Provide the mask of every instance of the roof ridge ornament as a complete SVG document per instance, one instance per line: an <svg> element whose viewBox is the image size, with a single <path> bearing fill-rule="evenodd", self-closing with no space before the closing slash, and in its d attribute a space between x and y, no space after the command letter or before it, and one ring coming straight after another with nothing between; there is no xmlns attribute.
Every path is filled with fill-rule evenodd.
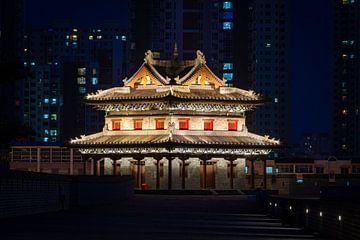
<svg viewBox="0 0 360 240"><path fill-rule="evenodd" d="M154 64L154 60L153 53L151 50L147 50L145 54L144 61L145 63L153 65L151 64Z"/></svg>
<svg viewBox="0 0 360 240"><path fill-rule="evenodd" d="M199 50L196 51L197 58L196 56L196 62L197 60L198 64L206 64L206 62L205 55Z"/></svg>

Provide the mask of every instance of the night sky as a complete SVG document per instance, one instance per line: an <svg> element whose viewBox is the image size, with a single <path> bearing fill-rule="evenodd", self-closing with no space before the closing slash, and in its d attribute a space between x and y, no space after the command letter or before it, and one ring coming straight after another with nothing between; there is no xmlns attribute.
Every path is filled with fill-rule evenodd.
<svg viewBox="0 0 360 240"><path fill-rule="evenodd" d="M324 132L329 134L330 128L330 58L331 30L330 1L326 0L302 0L300 1L292 1L290 25L291 43L291 68L292 90L292 123L293 143L297 142L301 134L309 132L314 133ZM109 20L115 20L121 22L125 28L127 25L127 0L106 0L89 2L84 0L65 0L59 1L37 0L25 0L25 25L27 28L48 26L54 21L64 19L68 19L76 25L83 26L87 26L101 24Z"/></svg>

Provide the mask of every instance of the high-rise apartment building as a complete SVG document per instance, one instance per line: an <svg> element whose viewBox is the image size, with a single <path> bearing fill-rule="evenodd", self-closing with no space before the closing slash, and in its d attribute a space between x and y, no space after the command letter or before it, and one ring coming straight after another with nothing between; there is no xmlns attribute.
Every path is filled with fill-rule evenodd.
<svg viewBox="0 0 360 240"><path fill-rule="evenodd" d="M272 103L259 109L248 118L249 129L258 133L273 136L286 143L290 143L291 130L290 126L291 120L291 114L290 110L291 102L291 93L289 37L289 1L283 0L252 0L249 5L250 22L249 27L249 78L252 88L258 92L272 98Z"/></svg>
<svg viewBox="0 0 360 240"><path fill-rule="evenodd" d="M247 1L235 1L231 0L227 1L217 0L151 0L147 1L133 0L129 0L129 25L128 58L129 62L128 73L132 74L143 60L144 54L148 49L152 49L155 57L167 58L171 58L176 43L177 46L178 59L194 59L196 50L201 50L207 57L207 64L217 76L226 80L229 86L233 85L246 87L247 81L247 20L248 14Z"/></svg>
<svg viewBox="0 0 360 240"><path fill-rule="evenodd" d="M69 23L59 23L45 29L32 30L24 36L25 45L24 50L25 60L23 64L29 67L32 73L31 77L27 78L24 83L24 121L31 126L36 133L32 140L40 142L59 142L66 141L72 136L81 132L95 132L101 129L103 124L103 116L80 103L86 93L120 84L125 74L125 48L126 37L118 24L104 24L100 27L88 28L78 28Z"/></svg>
<svg viewBox="0 0 360 240"><path fill-rule="evenodd" d="M333 0L333 50L332 73L333 99L332 122L333 154L338 157L358 157L360 154L360 120L359 116L360 100L360 34L360 1L356 0Z"/></svg>

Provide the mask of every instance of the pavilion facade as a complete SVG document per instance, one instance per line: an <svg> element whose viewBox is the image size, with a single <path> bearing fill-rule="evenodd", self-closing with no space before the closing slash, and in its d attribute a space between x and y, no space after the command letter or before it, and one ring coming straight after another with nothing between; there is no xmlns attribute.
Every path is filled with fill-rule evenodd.
<svg viewBox="0 0 360 240"><path fill-rule="evenodd" d="M134 176L136 188L140 188L145 185L152 189L243 189L245 185L245 159L261 159L266 163L265 157L269 154L271 150L280 146L279 141L268 137L257 135L248 131L245 122L245 112L265 103L267 99L253 92L226 86L226 82L213 74L206 64L204 56L199 50L195 59L178 61L176 51L172 60L162 60L153 58L153 53L149 50L145 55L144 61L140 68L128 79L124 79L124 86L99 91L86 96L85 103L105 112L105 125L101 132L71 140L70 145L79 149L86 161L92 164L93 174L98 175L103 173Z"/></svg>

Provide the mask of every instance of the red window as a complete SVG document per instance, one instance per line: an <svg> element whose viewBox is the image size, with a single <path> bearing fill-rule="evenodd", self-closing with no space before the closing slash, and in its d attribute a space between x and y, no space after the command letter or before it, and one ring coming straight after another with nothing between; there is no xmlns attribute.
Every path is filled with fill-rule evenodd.
<svg viewBox="0 0 360 240"><path fill-rule="evenodd" d="M142 119L134 119L134 130L142 130Z"/></svg>
<svg viewBox="0 0 360 240"><path fill-rule="evenodd" d="M179 129L182 130L188 130L189 128L189 119L179 119Z"/></svg>
<svg viewBox="0 0 360 240"><path fill-rule="evenodd" d="M112 130L117 131L115 130L120 130L121 121L119 120L112 120Z"/></svg>
<svg viewBox="0 0 360 240"><path fill-rule="evenodd" d="M238 121L236 120L228 120L228 131L237 131L238 129Z"/></svg>
<svg viewBox="0 0 360 240"><path fill-rule="evenodd" d="M207 119L205 120L204 121L204 130L208 131L212 131L213 129L213 121L215 120L211 119Z"/></svg>
<svg viewBox="0 0 360 240"><path fill-rule="evenodd" d="M164 129L164 123L165 119L161 118L163 119L155 119L156 123L156 130L160 130Z"/></svg>

